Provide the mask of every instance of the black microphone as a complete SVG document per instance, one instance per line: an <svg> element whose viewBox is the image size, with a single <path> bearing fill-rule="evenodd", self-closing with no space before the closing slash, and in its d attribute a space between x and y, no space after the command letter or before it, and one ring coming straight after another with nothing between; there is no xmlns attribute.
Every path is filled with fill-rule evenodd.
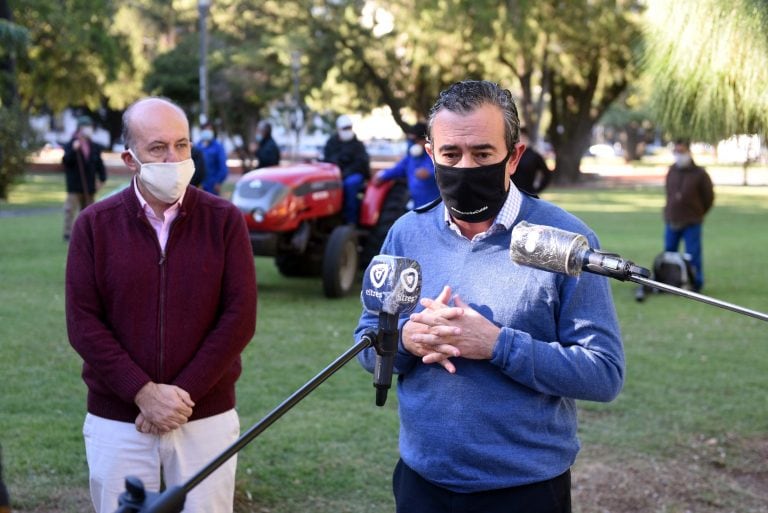
<svg viewBox="0 0 768 513"><path fill-rule="evenodd" d="M419 299L421 291L421 276L419 263L408 258L385 255L377 255L372 259L365 272L361 294L361 300L366 311L379 315L379 327L374 345L377 353L374 371L374 386L376 390L376 405L381 407L385 404L388 390L391 386L393 367L399 338L398 321L400 314L409 312L414 309Z"/></svg>
<svg viewBox="0 0 768 513"><path fill-rule="evenodd" d="M650 277L650 270L641 267L628 260L623 259L617 254L590 248L587 238L583 235L548 226L531 224L523 221L513 228L510 249L511 259L516 263L548 271L574 276L579 276L582 271L608 276L623 281L635 276Z"/></svg>

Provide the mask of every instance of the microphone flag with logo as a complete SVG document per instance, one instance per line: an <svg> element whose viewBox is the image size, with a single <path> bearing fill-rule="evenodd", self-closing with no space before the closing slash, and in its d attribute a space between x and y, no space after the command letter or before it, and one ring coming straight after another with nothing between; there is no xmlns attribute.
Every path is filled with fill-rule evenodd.
<svg viewBox="0 0 768 513"><path fill-rule="evenodd" d="M374 370L374 386L376 390L376 405L384 406L388 390L391 386L391 381L399 337L398 324L399 316L414 309L419 300L421 292L421 278L420 265L414 260L406 258L387 255L377 255L371 261L364 275L361 300L366 311L377 315L379 319L376 340L374 346L377 354Z"/></svg>
<svg viewBox="0 0 768 513"><path fill-rule="evenodd" d="M387 255L377 255L371 261L364 276L361 298L364 307L367 311L378 314L382 312L395 315L409 312L414 309L420 297L421 289L421 272L419 263L412 259Z"/></svg>

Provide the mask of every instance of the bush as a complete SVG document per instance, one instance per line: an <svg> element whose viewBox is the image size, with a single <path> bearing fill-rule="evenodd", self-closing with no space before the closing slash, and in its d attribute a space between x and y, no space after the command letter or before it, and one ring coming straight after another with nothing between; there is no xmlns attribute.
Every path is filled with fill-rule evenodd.
<svg viewBox="0 0 768 513"><path fill-rule="evenodd" d="M10 187L24 174L26 167L26 160L30 153L36 149L37 139L28 122L26 114L16 106L0 107L0 200L7 200Z"/></svg>

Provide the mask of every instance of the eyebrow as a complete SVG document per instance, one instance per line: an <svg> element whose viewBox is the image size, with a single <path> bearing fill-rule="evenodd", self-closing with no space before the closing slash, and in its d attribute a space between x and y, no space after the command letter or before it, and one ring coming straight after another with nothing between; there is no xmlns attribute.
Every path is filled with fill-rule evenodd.
<svg viewBox="0 0 768 513"><path fill-rule="evenodd" d="M158 144L165 145L183 143L185 142L188 143L190 142L190 139L186 137L179 139L170 143L162 140L156 140L150 141L148 145L153 145Z"/></svg>
<svg viewBox="0 0 768 513"><path fill-rule="evenodd" d="M470 145L469 149L475 151L484 150L494 150L497 148L493 144L487 143L482 143L484 144ZM439 151L454 151L460 149L459 145L451 144L446 144L439 147Z"/></svg>

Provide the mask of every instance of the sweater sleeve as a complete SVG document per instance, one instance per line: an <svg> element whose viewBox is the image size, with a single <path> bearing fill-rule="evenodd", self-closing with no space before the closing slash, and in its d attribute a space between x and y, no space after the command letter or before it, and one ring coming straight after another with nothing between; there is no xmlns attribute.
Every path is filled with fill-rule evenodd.
<svg viewBox="0 0 768 513"><path fill-rule="evenodd" d="M224 182L226 179L228 174L227 159L227 155L223 145L219 144L218 147L216 156L217 162L218 173L217 182Z"/></svg>
<svg viewBox="0 0 768 513"><path fill-rule="evenodd" d="M704 208L704 212L706 213L710 210L714 203L714 189L713 184L711 178L706 171L703 171L703 175L700 184L700 192L702 200L702 204Z"/></svg>
<svg viewBox="0 0 768 513"><path fill-rule="evenodd" d="M390 180L400 178L407 178L407 169L408 159L409 158L405 157L400 160L393 166L383 171L380 177L383 180Z"/></svg>
<svg viewBox="0 0 768 513"><path fill-rule="evenodd" d="M133 403L135 396L142 387L150 381L150 377L134 362L115 337L106 320L107 316L104 305L96 284L92 234L89 215L80 215L75 223L70 241L66 269L65 288L67 329L70 343L83 359L90 372L95 372L101 381L126 403Z"/></svg>
<svg viewBox="0 0 768 513"><path fill-rule="evenodd" d="M576 399L607 402L613 400L619 393L623 385L624 369L624 356L618 323L613 304L609 283L606 277L584 273L579 278L563 277L560 292L556 332L557 340L536 340L530 334L512 327L503 327L499 336L490 362L499 367L507 376L536 391L554 396L572 397ZM590 239L591 247L598 247L595 240Z"/></svg>
<svg viewBox="0 0 768 513"><path fill-rule="evenodd" d="M244 219L237 209L233 207L228 210L228 217L224 251L226 255L226 261L220 300L220 311L217 321L205 338L195 356L172 382L188 392L195 401L211 390L239 357L255 332L257 293L255 269L252 251Z"/></svg>

